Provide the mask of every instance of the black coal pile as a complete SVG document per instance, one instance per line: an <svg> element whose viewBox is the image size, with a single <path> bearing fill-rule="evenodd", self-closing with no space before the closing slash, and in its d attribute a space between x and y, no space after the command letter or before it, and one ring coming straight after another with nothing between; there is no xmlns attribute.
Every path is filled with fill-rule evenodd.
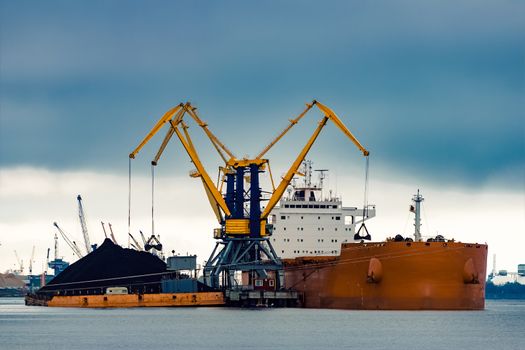
<svg viewBox="0 0 525 350"><path fill-rule="evenodd" d="M166 271L166 264L157 257L149 253L123 248L113 243L110 239L106 239L97 249L68 267L44 287L39 290L38 294L56 294L67 295L90 294L101 294L105 292L105 288L113 286L128 287L129 292L144 293L159 292L162 276Z"/></svg>

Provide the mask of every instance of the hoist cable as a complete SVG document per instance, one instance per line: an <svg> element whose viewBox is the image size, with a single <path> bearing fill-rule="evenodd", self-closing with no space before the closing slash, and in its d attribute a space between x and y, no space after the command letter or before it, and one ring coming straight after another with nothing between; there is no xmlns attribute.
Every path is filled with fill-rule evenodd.
<svg viewBox="0 0 525 350"><path fill-rule="evenodd" d="M130 245L130 236L131 216L131 158L129 158L128 173L128 249Z"/></svg>
<svg viewBox="0 0 525 350"><path fill-rule="evenodd" d="M155 232L154 229L154 187L155 183L154 181L155 177L154 166L152 163L151 168L151 214L152 216L151 221L152 229L152 234L153 236Z"/></svg>
<svg viewBox="0 0 525 350"><path fill-rule="evenodd" d="M369 156L366 156L365 175L364 195L363 217L364 220L366 215L367 218L368 216L368 192L369 172Z"/></svg>

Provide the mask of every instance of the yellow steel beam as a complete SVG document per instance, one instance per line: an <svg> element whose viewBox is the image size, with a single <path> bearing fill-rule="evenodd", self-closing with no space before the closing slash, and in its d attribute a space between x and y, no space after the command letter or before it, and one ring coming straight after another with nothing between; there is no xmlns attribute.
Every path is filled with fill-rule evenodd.
<svg viewBox="0 0 525 350"><path fill-rule="evenodd" d="M216 200L212 192L213 191L206 182L199 169L198 168L197 172L203 183L207 197L219 223L223 221L222 213L220 211L220 204ZM192 153L193 154L197 155L197 152L187 129L189 128L188 125L181 120L181 123L185 137L185 138ZM220 190L219 193L220 195Z"/></svg>
<svg viewBox="0 0 525 350"><path fill-rule="evenodd" d="M171 125L152 163L152 165L156 166L161 156L164 151L174 132L174 130L172 126ZM182 120L183 114L185 113L185 109L180 109L177 113L174 118L176 122Z"/></svg>
<svg viewBox="0 0 525 350"><path fill-rule="evenodd" d="M188 103L186 107L187 112L188 112L196 122L204 131L213 144L215 148L219 151L219 153L223 159L225 158L218 149L219 147L231 158L235 158L234 154L228 149L224 143L223 143L208 129L207 124L200 119L192 106Z"/></svg>
<svg viewBox="0 0 525 350"><path fill-rule="evenodd" d="M269 174L272 186L272 191L275 191L275 185L271 169L269 160L267 163L268 167Z"/></svg>
<svg viewBox="0 0 525 350"><path fill-rule="evenodd" d="M283 137L294 125L298 123L300 119L302 119L305 114L313 107L313 104L306 104L306 108L297 118L289 120L290 124L273 140L256 156L256 159L259 159L265 154Z"/></svg>
<svg viewBox="0 0 525 350"><path fill-rule="evenodd" d="M174 130L186 151L188 155L196 167L198 172L201 177L206 190L208 195L208 190L211 195L207 197L209 197L212 208L215 211L216 206L220 207L226 216L230 216L231 213L224 200L221 193L217 189L210 178L200 160L191 143L191 139L187 140L185 138L178 129L177 125L175 125L174 121L170 120L170 122Z"/></svg>
<svg viewBox="0 0 525 350"><path fill-rule="evenodd" d="M185 136L185 140L186 140L193 154L197 154L196 150L193 144L193 142L189 134L188 129L189 128L187 124L182 121L181 122L182 128Z"/></svg>
<svg viewBox="0 0 525 350"><path fill-rule="evenodd" d="M180 109L184 107L182 103L177 106L171 109L163 115L151 130L136 148L130 153L129 157L134 159L136 155L149 141L163 126L164 124L172 119L173 115L177 113Z"/></svg>
<svg viewBox="0 0 525 350"><path fill-rule="evenodd" d="M266 219L271 211L275 206L278 202L284 193L289 184L298 170L302 162L311 148L313 144L317 138L319 134L328 121L329 117L325 116L322 119L312 135L297 157L296 159L286 174L281 181L279 185L270 198L268 203L261 215L261 219Z"/></svg>
<svg viewBox="0 0 525 350"><path fill-rule="evenodd" d="M314 103L324 114L327 117L350 139L362 152L364 156L369 156L369 151L365 149L362 145L348 129L332 110L328 107L324 105L319 102L314 100Z"/></svg>
<svg viewBox="0 0 525 350"><path fill-rule="evenodd" d="M360 149L364 156L369 156L369 152L355 137L348 129L332 110L328 107L315 100L314 100L311 105L307 105L307 108L298 118L303 116L313 105L316 105L324 115L324 117L321 121L311 137L294 162L271 197L265 209L261 215L261 219L266 219L269 214L283 195L287 187L296 173L297 173L300 166L322 129L326 124L329 119ZM277 140L289 130L292 127L290 126L280 134ZM270 148L275 142L265 149L266 150ZM261 154L265 154L262 151Z"/></svg>
<svg viewBox="0 0 525 350"><path fill-rule="evenodd" d="M205 190L206 194L211 206L214 213L215 214L218 221L220 223L224 221L222 214L220 210L220 206L216 201L213 195L208 187L205 182L203 177L201 175L201 179L203 183L203 186Z"/></svg>
<svg viewBox="0 0 525 350"><path fill-rule="evenodd" d="M268 162L268 160L266 159L239 159L233 158L228 161L226 165L230 167L236 168L239 167L247 167L252 164L256 164L260 167L264 164Z"/></svg>

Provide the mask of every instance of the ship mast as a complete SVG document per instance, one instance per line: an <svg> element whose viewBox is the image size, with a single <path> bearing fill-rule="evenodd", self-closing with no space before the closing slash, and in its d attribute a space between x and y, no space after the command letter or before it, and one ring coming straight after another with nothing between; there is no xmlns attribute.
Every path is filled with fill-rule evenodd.
<svg viewBox="0 0 525 350"><path fill-rule="evenodd" d="M302 163L304 164L304 174L305 188L311 188L312 186L311 182L312 164L313 162L310 160L306 160Z"/></svg>
<svg viewBox="0 0 525 350"><path fill-rule="evenodd" d="M421 230L420 232L421 224L421 204L424 200L424 199L421 194L420 196L419 190L419 188L417 194L411 199L414 203L415 223L414 222L415 230L414 234L415 240L416 241L421 241Z"/></svg>

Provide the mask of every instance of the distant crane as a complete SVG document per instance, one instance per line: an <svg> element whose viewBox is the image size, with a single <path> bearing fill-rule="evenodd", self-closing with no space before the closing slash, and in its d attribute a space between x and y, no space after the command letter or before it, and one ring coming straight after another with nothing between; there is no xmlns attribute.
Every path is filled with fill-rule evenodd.
<svg viewBox="0 0 525 350"><path fill-rule="evenodd" d="M55 232L54 239L54 260L56 260L59 258L59 254L58 237L56 233Z"/></svg>
<svg viewBox="0 0 525 350"><path fill-rule="evenodd" d="M130 232L129 235L133 242L132 244L135 248L135 249L139 251L143 251L143 248L142 247Z"/></svg>
<svg viewBox="0 0 525 350"><path fill-rule="evenodd" d="M142 231L141 230L139 231L143 242L143 246L145 247L147 241L146 240L144 235Z"/></svg>
<svg viewBox="0 0 525 350"><path fill-rule="evenodd" d="M32 267L34 266L32 266L34 258L35 248L35 246L33 245L31 257L29 263L29 275L33 274L32 273Z"/></svg>
<svg viewBox="0 0 525 350"><path fill-rule="evenodd" d="M104 222L101 221L101 226L102 226L105 237L106 238L108 238L107 234L105 229Z"/></svg>
<svg viewBox="0 0 525 350"><path fill-rule="evenodd" d="M54 276L56 276L63 271L69 266L69 263L58 257L59 253L58 241L58 237L56 233L55 232L54 239L54 260L50 261L49 260L49 248L48 251L48 267L54 270Z"/></svg>
<svg viewBox="0 0 525 350"><path fill-rule="evenodd" d="M48 270L49 262L50 248L48 248L47 251L46 264L44 268L45 273L47 274ZM55 240L56 242L56 237L57 237L55 233Z"/></svg>
<svg viewBox="0 0 525 350"><path fill-rule="evenodd" d="M18 263L19 269L14 271L20 274L22 274L24 270L23 262L24 261L20 259L16 250L14 252Z"/></svg>
<svg viewBox="0 0 525 350"><path fill-rule="evenodd" d="M74 240L73 242L64 231L60 228L56 222L54 222L54 225L57 229L63 238L76 255L80 258L84 257L84 255L81 251Z"/></svg>
<svg viewBox="0 0 525 350"><path fill-rule="evenodd" d="M77 195L78 205L78 212L80 224L84 239L87 254L91 253L93 251L93 247L91 245L89 236L83 208L81 195Z"/></svg>
<svg viewBox="0 0 525 350"><path fill-rule="evenodd" d="M116 240L113 232L111 223L108 223L109 229L110 227L110 231L111 237L112 239L115 244L118 244Z"/></svg>

